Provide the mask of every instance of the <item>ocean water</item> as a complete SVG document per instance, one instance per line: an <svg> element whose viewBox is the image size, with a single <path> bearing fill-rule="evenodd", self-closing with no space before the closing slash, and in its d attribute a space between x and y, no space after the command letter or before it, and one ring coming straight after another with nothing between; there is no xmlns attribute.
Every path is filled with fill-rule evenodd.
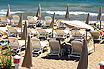
<svg viewBox="0 0 104 69"><path fill-rule="evenodd" d="M0 0L0 14L6 14L8 4L10 5L11 11L11 15L20 15L20 13L23 13L24 17L25 20L26 18L26 17L30 15L31 16L35 16L38 8L38 4L42 5L41 6L42 12L41 10L42 15L41 19L44 19L44 16L52 16L52 15L55 11L56 15L56 19L65 19L66 7L68 3L69 5L69 12L71 20L80 20L85 21L88 13L90 13L90 20L97 20L98 10L99 12L99 7L101 6L103 7L102 9L102 13L103 19L101 20L104 20L104 8L103 10L104 6L104 0Z"/></svg>

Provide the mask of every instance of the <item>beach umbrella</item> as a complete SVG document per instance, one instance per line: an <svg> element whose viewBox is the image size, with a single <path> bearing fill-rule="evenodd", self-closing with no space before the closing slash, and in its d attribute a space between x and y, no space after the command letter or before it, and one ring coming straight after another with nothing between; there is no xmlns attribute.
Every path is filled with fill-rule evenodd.
<svg viewBox="0 0 104 69"><path fill-rule="evenodd" d="M70 19L69 14L69 5L68 3L67 8L65 18L66 18Z"/></svg>
<svg viewBox="0 0 104 69"><path fill-rule="evenodd" d="M54 12L51 24L52 32L52 37L53 39L53 35L54 25L55 17L55 13Z"/></svg>
<svg viewBox="0 0 104 69"><path fill-rule="evenodd" d="M87 69L88 67L88 55L87 42L85 38L84 40L82 50L80 57L80 59L78 64L77 69Z"/></svg>
<svg viewBox="0 0 104 69"><path fill-rule="evenodd" d="M8 3L8 7L6 17L10 18L10 26L11 24L11 18L10 9L10 5Z"/></svg>
<svg viewBox="0 0 104 69"><path fill-rule="evenodd" d="M41 7L39 3L38 11L37 12L36 17L40 18L41 16Z"/></svg>
<svg viewBox="0 0 104 69"><path fill-rule="evenodd" d="M26 50L26 45L27 33L27 24L25 20L25 23L24 28L22 34L21 39L25 40L25 52Z"/></svg>
<svg viewBox="0 0 104 69"><path fill-rule="evenodd" d="M18 25L19 28L20 26L21 30L21 35L22 37L22 23L23 17L22 12L20 18Z"/></svg>
<svg viewBox="0 0 104 69"><path fill-rule="evenodd" d="M8 3L8 7L6 17L10 17L11 16L10 13L10 5Z"/></svg>
<svg viewBox="0 0 104 69"><path fill-rule="evenodd" d="M22 67L28 67L28 68L32 67L32 49L31 38L32 37L28 36L27 48L25 54L22 65Z"/></svg>
<svg viewBox="0 0 104 69"><path fill-rule="evenodd" d="M85 23L88 24L89 24L89 14L88 12L87 18Z"/></svg>
<svg viewBox="0 0 104 69"><path fill-rule="evenodd" d="M95 29L93 27L80 21L74 20L72 21L62 21L59 23L63 23L68 27L75 27L79 29L89 29L93 31Z"/></svg>
<svg viewBox="0 0 104 69"><path fill-rule="evenodd" d="M99 12L97 18L97 20L100 20L100 28L101 30L101 26L102 14L102 7L100 7Z"/></svg>

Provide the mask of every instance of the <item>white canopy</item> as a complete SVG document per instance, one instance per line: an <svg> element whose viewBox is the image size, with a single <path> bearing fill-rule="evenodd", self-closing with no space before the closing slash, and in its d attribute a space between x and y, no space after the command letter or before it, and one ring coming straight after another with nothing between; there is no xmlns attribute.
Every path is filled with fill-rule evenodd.
<svg viewBox="0 0 104 69"><path fill-rule="evenodd" d="M71 27L75 27L81 29L87 29L94 30L94 28L89 25L84 23L80 21L61 21L61 23L63 23L68 26Z"/></svg>

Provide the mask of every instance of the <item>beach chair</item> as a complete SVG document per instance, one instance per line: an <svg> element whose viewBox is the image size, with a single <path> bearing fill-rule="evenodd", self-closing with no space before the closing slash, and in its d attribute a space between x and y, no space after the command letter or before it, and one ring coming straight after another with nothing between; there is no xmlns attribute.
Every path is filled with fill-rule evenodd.
<svg viewBox="0 0 104 69"><path fill-rule="evenodd" d="M82 39L76 39L72 41L71 44L72 47L71 54L67 55L70 57L80 57L82 51L83 43ZM95 52L95 48L94 43L92 37L90 37L87 41L88 54L89 52L90 54L90 51L94 50Z"/></svg>
<svg viewBox="0 0 104 69"><path fill-rule="evenodd" d="M9 39L11 49L13 49L12 52L18 54L20 54L21 50L21 47L23 47L25 42L23 40L19 41L18 42L18 38L14 37L8 37L8 41Z"/></svg>
<svg viewBox="0 0 104 69"><path fill-rule="evenodd" d="M38 37L41 38L45 38L45 40L48 36L49 38L49 34L43 29L38 29Z"/></svg>
<svg viewBox="0 0 104 69"><path fill-rule="evenodd" d="M82 50L83 42L82 41L74 40L71 42L72 50L70 55L68 55L69 57L73 56L76 57L80 57Z"/></svg>
<svg viewBox="0 0 104 69"><path fill-rule="evenodd" d="M47 58L48 57L52 55L58 55L58 57L62 56L62 52L61 47L59 41L58 41L54 39L50 39L49 42L50 52L51 53L47 54Z"/></svg>
<svg viewBox="0 0 104 69"><path fill-rule="evenodd" d="M7 27L8 31L8 36L15 36L15 37L19 36L19 34L16 29L15 27Z"/></svg>
<svg viewBox="0 0 104 69"><path fill-rule="evenodd" d="M30 28L27 28L27 35L29 35L33 37L33 35Z"/></svg>
<svg viewBox="0 0 104 69"><path fill-rule="evenodd" d="M37 38L34 37L32 38L31 39L32 44L33 54L39 54L37 55L42 54L43 50L43 48L41 46L40 40Z"/></svg>
<svg viewBox="0 0 104 69"><path fill-rule="evenodd" d="M1 18L4 18L6 16L4 15L0 15L0 21L1 23Z"/></svg>
<svg viewBox="0 0 104 69"><path fill-rule="evenodd" d="M56 34L56 39L66 39L67 38L67 34L62 30L55 30Z"/></svg>
<svg viewBox="0 0 104 69"><path fill-rule="evenodd" d="M18 15L14 15L12 16L13 18L13 22L12 26L17 26L19 22L20 18Z"/></svg>
<svg viewBox="0 0 104 69"><path fill-rule="evenodd" d="M92 36L95 41L102 41L102 36L99 31L90 31L90 32Z"/></svg>
<svg viewBox="0 0 104 69"><path fill-rule="evenodd" d="M68 27L65 25L65 24L58 21L57 24L57 28L60 29L64 29Z"/></svg>
<svg viewBox="0 0 104 69"><path fill-rule="evenodd" d="M36 22L37 20L39 19L35 16L33 17Z"/></svg>
<svg viewBox="0 0 104 69"><path fill-rule="evenodd" d="M7 24L9 23L6 16L2 15L0 19L1 20L1 24L9 25Z"/></svg>
<svg viewBox="0 0 104 69"><path fill-rule="evenodd" d="M52 20L53 19L49 16L45 16L44 19L45 17L45 23L46 21L45 25L46 27L50 27Z"/></svg>
<svg viewBox="0 0 104 69"><path fill-rule="evenodd" d="M32 16L27 16L28 22L28 26L34 27L35 25L36 27L36 16L35 18Z"/></svg>
<svg viewBox="0 0 104 69"><path fill-rule="evenodd" d="M79 30L72 30L71 32L72 38L78 38L78 39L82 38L83 35L81 34Z"/></svg>

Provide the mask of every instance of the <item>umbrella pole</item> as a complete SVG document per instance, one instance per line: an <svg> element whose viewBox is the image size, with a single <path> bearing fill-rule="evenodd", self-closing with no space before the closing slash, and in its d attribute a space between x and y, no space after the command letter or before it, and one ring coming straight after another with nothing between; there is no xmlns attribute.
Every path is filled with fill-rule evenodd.
<svg viewBox="0 0 104 69"><path fill-rule="evenodd" d="M86 30L86 41L87 39L87 28Z"/></svg>
<svg viewBox="0 0 104 69"><path fill-rule="evenodd" d="M25 40L25 54L26 52L26 38Z"/></svg>
<svg viewBox="0 0 104 69"><path fill-rule="evenodd" d="M101 29L101 19L100 21L100 31Z"/></svg>
<svg viewBox="0 0 104 69"><path fill-rule="evenodd" d="M10 17L10 26L11 24L11 15Z"/></svg>
<svg viewBox="0 0 104 69"><path fill-rule="evenodd" d="M22 26L21 28L21 37L22 35Z"/></svg>
<svg viewBox="0 0 104 69"><path fill-rule="evenodd" d="M53 28L52 30L52 39L53 37Z"/></svg>

